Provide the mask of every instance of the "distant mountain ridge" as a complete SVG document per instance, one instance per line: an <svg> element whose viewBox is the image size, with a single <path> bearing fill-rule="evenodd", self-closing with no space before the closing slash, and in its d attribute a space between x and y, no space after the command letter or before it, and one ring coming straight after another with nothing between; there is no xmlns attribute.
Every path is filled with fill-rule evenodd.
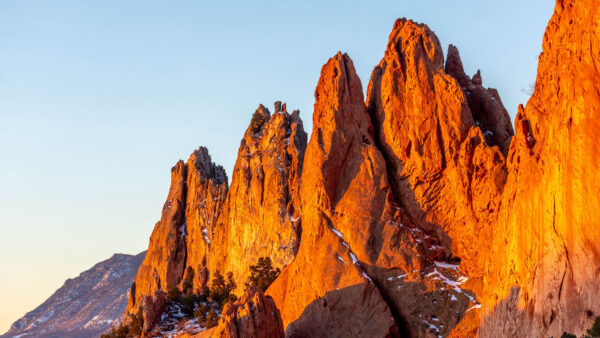
<svg viewBox="0 0 600 338"><path fill-rule="evenodd" d="M121 321L127 302L129 289L135 278L138 269L145 256L145 251L137 255L115 254L110 258L95 265L91 268L81 273L78 277L66 280L63 286L58 290L42 304L12 324L10 330L0 337L96 337Z"/></svg>

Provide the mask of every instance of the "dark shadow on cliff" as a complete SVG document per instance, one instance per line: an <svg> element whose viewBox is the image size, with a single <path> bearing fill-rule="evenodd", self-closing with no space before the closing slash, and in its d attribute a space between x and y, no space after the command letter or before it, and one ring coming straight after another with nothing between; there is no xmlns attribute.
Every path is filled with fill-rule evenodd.
<svg viewBox="0 0 600 338"><path fill-rule="evenodd" d="M381 313L382 306L381 302L376 301L377 297L371 297L379 291L372 283L363 283L327 292L324 296L316 299L307 306L298 319L288 325L285 336L294 338L305 337L371 337L376 336L399 337L408 337L395 323L385 324L386 319L374 320L374 315ZM395 322L395 318L389 318L390 322Z"/></svg>

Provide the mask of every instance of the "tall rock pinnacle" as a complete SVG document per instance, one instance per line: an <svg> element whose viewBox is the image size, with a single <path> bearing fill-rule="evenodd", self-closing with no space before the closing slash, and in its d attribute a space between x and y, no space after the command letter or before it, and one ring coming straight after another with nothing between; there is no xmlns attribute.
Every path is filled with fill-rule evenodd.
<svg viewBox="0 0 600 338"><path fill-rule="evenodd" d="M213 225L227 193L227 177L223 168L214 164L211 159L206 148L202 147L193 153L187 163L180 161L171 169L171 186L163 210L161 219L156 225L151 236L147 254L139 269L134 285L131 291L126 312L126 318L146 303L152 303L152 297L157 297L157 293L166 292L171 288L178 285L185 276L186 267L194 267L200 264L199 260L206 247L205 240L209 241L205 234ZM149 296L150 300L144 301Z"/></svg>
<svg viewBox="0 0 600 338"><path fill-rule="evenodd" d="M368 220L371 215L374 196L379 198L378 204L384 204L386 182L378 179L385 172L380 155L373 145L370 121L364 106L362 88L351 61L347 55L338 53L323 66L315 94L316 101L313 117L313 133L305 154L301 190L303 231L299 251L295 259L267 291L274 299L281 312L284 325L288 327L286 333L293 336L360 335L383 336L397 334L398 330L390 310L373 283L359 263L357 259L371 259L371 253L363 243L369 242ZM320 312L326 306L328 315L324 317ZM358 328L353 325L356 320L364 325ZM332 322L341 324L332 326ZM355 246L359 251L353 252Z"/></svg>
<svg viewBox="0 0 600 338"><path fill-rule="evenodd" d="M293 260L298 249L302 223L300 216L299 184L307 137L297 110L289 114L286 109L286 105L276 101L273 115L261 104L254 114L251 122L241 142L228 196L214 233L214 239L208 261L209 270L212 274L218 269L223 274L231 270L241 289L249 274L249 266L256 263L259 257L270 257L275 267L283 268Z"/></svg>
<svg viewBox="0 0 600 338"><path fill-rule="evenodd" d="M454 74L444 72L444 58L438 38L427 26L404 19L398 19L392 30L384 57L373 71L368 90L367 108L373 119L377 143L386 159L395 196L413 221L422 229L437 236L442 242L447 258L459 257L463 260L462 269L473 276L482 277L484 263L478 255L480 248L471 245L475 241L485 237L489 228L484 226L495 220L506 175L505 160L500 148L488 145L482 131L506 128L504 119L487 116L497 111L477 108L478 115L474 116L460 82L464 76L465 90L472 84L464 75L457 52L451 47L452 58L447 65ZM477 84L473 90L486 98L491 94ZM498 106L493 106L506 112L498 100ZM477 121L484 121L487 129L480 125ZM497 127L493 122L503 123Z"/></svg>

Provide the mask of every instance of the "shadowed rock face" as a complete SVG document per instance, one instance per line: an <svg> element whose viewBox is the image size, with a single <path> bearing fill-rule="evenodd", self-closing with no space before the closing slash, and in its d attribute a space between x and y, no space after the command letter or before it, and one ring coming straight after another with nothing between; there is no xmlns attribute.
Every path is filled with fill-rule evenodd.
<svg viewBox="0 0 600 338"><path fill-rule="evenodd" d="M600 228L598 224L598 207L600 203L600 150L596 131L600 126L600 95L597 87L600 82L600 28L597 21L600 16L600 2L585 0L559 0L545 33L534 93L525 108L521 107L515 121L516 134L508 152L508 164L509 174L494 237L493 251L489 258L489 282L486 294L490 304L480 334L518 335L559 336L565 331L581 335L596 316L600 315L600 285L598 279L600 268Z"/></svg>
<svg viewBox="0 0 600 338"><path fill-rule="evenodd" d="M14 323L11 328L3 337L12 337L22 335L32 337L96 337L121 321L126 305L130 286L134 280L136 272L144 257L145 251L135 256L130 255L116 254L109 259L99 263L90 269L81 273L78 277L69 280L41 305Z"/></svg>

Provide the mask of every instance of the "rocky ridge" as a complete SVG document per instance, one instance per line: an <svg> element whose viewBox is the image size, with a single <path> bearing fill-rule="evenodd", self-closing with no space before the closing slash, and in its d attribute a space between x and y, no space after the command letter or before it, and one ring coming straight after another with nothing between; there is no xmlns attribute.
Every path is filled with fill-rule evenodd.
<svg viewBox="0 0 600 338"><path fill-rule="evenodd" d="M3 337L96 337L110 328L120 323L126 306L129 289L135 277L136 272L144 257L145 251L135 256L122 254L116 254L104 261L83 272L77 277L70 279L42 304L15 322Z"/></svg>
<svg viewBox="0 0 600 338"><path fill-rule="evenodd" d="M147 259L149 272L140 268L139 281L148 284L132 293L129 309L134 310L142 296L152 300L183 280L193 280L194 289L201 289L216 271L233 273L239 288L248 275L248 267L260 257L270 256L282 272L266 292L279 310L286 336L364 335L375 336L558 336L565 331L581 333L600 312L595 297L598 292L599 250L593 211L596 205L598 153L593 131L598 121L597 46L599 5L590 0L559 0L544 39L535 91L527 106L519 110L514 128L496 90L484 87L480 71L470 78L465 74L457 47L450 45L445 61L438 37L425 25L401 18L395 23L383 58L373 71L365 100L361 84L349 55L338 53L323 66L315 94L312 135L308 144L298 113L287 114L284 104L276 103L274 115L260 105L241 143L230 189L206 170L199 175L220 189L198 189L192 202L188 196L198 182L184 179L190 165L181 162L174 168L171 192L148 249L155 258ZM210 222L199 221L190 207L203 200L213 200ZM233 330L219 332L240 332L239 325L228 319ZM257 332L258 326L248 326L248 331Z"/></svg>

